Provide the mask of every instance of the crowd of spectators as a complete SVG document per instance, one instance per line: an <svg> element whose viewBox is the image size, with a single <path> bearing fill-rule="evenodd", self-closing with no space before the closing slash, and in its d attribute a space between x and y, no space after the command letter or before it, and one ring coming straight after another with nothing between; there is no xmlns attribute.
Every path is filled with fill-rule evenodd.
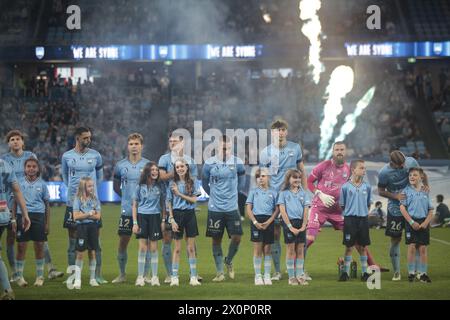
<svg viewBox="0 0 450 320"><path fill-rule="evenodd" d="M1 137L5 136L8 130L15 128L25 131L27 148L33 150L45 164L44 177L58 180L60 155L74 145L72 133L77 125L84 125L93 129L93 146L103 154L105 165L105 178L110 180L114 163L126 155L126 137L132 128L141 132L146 136L154 134L148 123L154 104L159 103L166 89L168 94L167 118L162 117L160 121L168 121L167 129L185 128L193 133L194 121L201 120L203 132L210 128L217 128L223 132L227 129L268 129L275 118L283 118L289 121L289 139L302 144L305 162L315 162L319 160L320 127L325 99L322 89L312 83L305 72L297 70L281 71L277 69L251 70L229 63L230 68L212 69L188 85L185 78L175 72L171 74L150 72L140 69L127 73L117 72L91 82L71 81L57 77L48 81L43 94L33 94L28 82L24 89L3 97L0 104ZM349 157L385 157L394 148L415 146L409 153L426 159L430 155L421 141L421 135L413 109L413 98L409 94L405 79L409 76L389 66L377 68L370 73L361 71L361 76L356 80L359 84L343 102L344 111L338 120L337 128L342 126L345 115L353 111L358 101L371 86L376 86L375 96L367 108L357 120L355 129L346 139ZM450 132L448 119L442 125L443 132ZM3 144L1 152L7 152Z"/></svg>
<svg viewBox="0 0 450 320"><path fill-rule="evenodd" d="M320 139L320 126L322 118L322 111L325 100L320 90L303 76L298 76L294 71L284 78L279 74L274 77L253 77L253 73L240 71L236 72L212 72L202 80L199 89L173 95L169 111L169 128L185 128L192 130L194 120L202 120L203 129L216 128L223 130L227 128L258 129L270 127L270 123L276 118L283 118L288 120L290 124L289 133L290 139L302 143L305 155L305 160L313 162L319 160L318 147ZM375 95L371 103L358 119L355 130L346 138L349 156L370 157L386 157L393 148L405 148L407 153L422 158L429 158L430 155L421 139L421 135L413 109L413 98L409 97L405 88L402 84L404 73L387 67L374 72L366 79L357 79L359 84L366 82L367 86L361 85L353 97L344 100L344 115L354 111L357 102L372 85L376 87ZM343 115L338 122L337 128L343 125Z"/></svg>
<svg viewBox="0 0 450 320"><path fill-rule="evenodd" d="M146 124L150 116L153 103L157 103L159 98L159 91L132 85L119 85L115 82L99 81L94 84L88 81L73 87L67 85L67 80L58 85L46 89L47 95L39 96L33 96L29 87L0 99L0 137L4 138L9 130L18 129L26 133L26 148L37 154L43 165L43 177L47 180L60 180L60 160L63 153L75 145L73 132L77 126L87 126L93 130L93 147L102 154L104 162L104 174L107 181L112 178L113 165L126 155L126 138L132 128L148 135L150 130ZM0 144L0 154L8 152L6 144ZM59 83L57 79L53 79L49 82Z"/></svg>

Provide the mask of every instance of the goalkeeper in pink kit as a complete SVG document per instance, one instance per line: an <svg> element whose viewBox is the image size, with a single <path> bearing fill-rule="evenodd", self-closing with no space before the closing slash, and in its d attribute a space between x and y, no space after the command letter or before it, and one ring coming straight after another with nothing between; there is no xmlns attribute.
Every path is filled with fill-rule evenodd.
<svg viewBox="0 0 450 320"><path fill-rule="evenodd" d="M339 198L341 187L350 177L351 172L350 167L345 160L345 156L346 148L344 142L336 142L333 146L333 155L331 160L325 160L314 167L307 181L309 190L314 194L311 207L307 228L307 242L306 247L309 248L314 241L322 226L326 221L330 222L333 226L335 230L343 230L344 224L344 219L342 215L342 211L339 205ZM372 265L376 264L367 250L368 265ZM379 268L383 271L388 271L387 269Z"/></svg>

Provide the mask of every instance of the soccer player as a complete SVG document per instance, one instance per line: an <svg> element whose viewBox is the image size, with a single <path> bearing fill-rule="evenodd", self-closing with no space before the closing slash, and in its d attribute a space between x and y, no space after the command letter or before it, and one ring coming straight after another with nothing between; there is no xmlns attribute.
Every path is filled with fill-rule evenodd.
<svg viewBox="0 0 450 320"><path fill-rule="evenodd" d="M78 127L75 131L76 144L74 148L64 153L62 157L62 174L63 180L67 187L67 205L65 214L63 227L68 229L69 245L67 252L68 263L70 267L75 264L76 229L76 223L73 218L73 203L81 177L91 177L95 184L96 191L103 177L103 161L100 153L95 150L89 148L92 136L90 129L83 127ZM96 254L96 280L100 285L108 282L101 277L101 248L99 244ZM102 226L100 220L99 228Z"/></svg>
<svg viewBox="0 0 450 320"><path fill-rule="evenodd" d="M409 184L402 192L405 198L400 201L400 210L407 223L405 225L405 240L408 247L407 262L408 260L408 280L413 283L415 276L415 271L419 270L418 278L421 282L432 283L427 273L428 261L427 248L430 238L430 229L429 225L431 221L433 208L428 192L425 192L422 187L422 178L425 174L421 168L411 168L409 171ZM415 258L417 247L420 253L420 265L415 265Z"/></svg>
<svg viewBox="0 0 450 320"><path fill-rule="evenodd" d="M352 252L354 245L358 243L357 250L360 255L360 259L362 271L361 281L367 281L369 275L367 272L368 262L367 264L366 246L370 245L368 217L368 213L371 203L371 189L370 185L363 181L366 170L364 160L355 160L351 162L351 180L343 184L340 191L339 204L342 209L344 218L343 243L346 247L345 251L344 266L344 271L341 275L339 281L345 281L349 280L350 265L352 260Z"/></svg>
<svg viewBox="0 0 450 320"><path fill-rule="evenodd" d="M175 131L169 134L169 138L168 143L170 152L167 153L161 156L158 162L158 166L160 170L160 177L161 181L165 182L165 189L167 189L171 180L174 178L174 163L176 159L181 158L185 159L189 165L190 173L191 177L195 183L197 179L198 173L197 167L193 159L184 153L184 145L183 136ZM170 225L164 217L162 229L163 231L163 237L162 254L167 275L163 283L171 283L171 278L172 267L171 263L172 259L171 249L172 233ZM200 282L202 277L198 276ZM166 213L168 213L168 209L166 207Z"/></svg>
<svg viewBox="0 0 450 320"><path fill-rule="evenodd" d="M400 202L405 197L401 192L408 184L408 172L410 168L418 168L419 165L415 159L411 157L406 157L401 151L395 150L390 153L390 162L381 169L378 176L378 192L380 196L388 198L388 209L386 230L385 234L391 238L390 256L394 271L393 281L401 281L400 268L400 244L403 228L404 230L404 218L400 210ZM424 173L423 182L425 191L429 191L427 178ZM416 259L418 259L419 251L416 251Z"/></svg>
<svg viewBox="0 0 450 320"><path fill-rule="evenodd" d="M25 177L19 179L19 185L23 193L29 216L31 223L30 229L25 232L22 227L22 213L19 206L17 209L17 232L18 250L16 258L16 265L15 269L17 274L17 278L16 282L19 286L24 287L28 285L23 276L23 274L28 240L34 241L36 269L36 279L34 286L42 286L44 282L44 242L47 241L47 237L49 232L50 220L49 194L46 183L40 177L40 166L38 160L34 158L30 158L25 161ZM13 206L18 207L15 201Z"/></svg>
<svg viewBox="0 0 450 320"><path fill-rule="evenodd" d="M286 245L286 265L289 277L288 285L308 285L304 271L304 248L306 240L306 230L310 200L308 196L301 186L301 180L302 172L296 169L287 171L282 190L279 194L277 202L283 221L284 240Z"/></svg>
<svg viewBox="0 0 450 320"><path fill-rule="evenodd" d="M342 210L339 204L339 199L341 187L350 178L350 167L346 162L346 147L343 141L333 143L332 159L323 161L314 167L308 178L308 188L314 195L307 228L307 249L313 244L323 224L328 221L332 224L335 230L343 230L344 226L344 219L342 215ZM376 264L368 250L366 254L368 258L368 265L372 265ZM381 272L390 270L380 267ZM311 280L311 277L307 276L308 280Z"/></svg>
<svg viewBox="0 0 450 320"><path fill-rule="evenodd" d="M269 168L271 177L270 182L271 187L278 192L280 191L287 171L291 169L297 169L303 172L301 179L303 189L306 190L306 180L307 176L304 166L302 155L302 150L299 144L287 140L288 132L288 123L283 120L276 120L271 125L271 135L273 143L262 150L260 157L260 166ZM280 241L281 231L281 217L275 218L274 237L274 243L272 246L272 256L275 269L275 273L271 280L281 280L281 267L280 263L281 249Z"/></svg>
<svg viewBox="0 0 450 320"><path fill-rule="evenodd" d="M166 202L169 212L169 222L172 228L175 245L172 262L172 274L170 286L179 286L179 281L178 274L180 257L181 241L184 232L186 232L186 243L188 255L188 259L190 270L190 285L195 286L201 285L197 278L197 261L195 251L195 237L199 235L195 211L195 204L197 200L197 196L201 195L201 191L197 188L194 181L190 175L189 164L183 158L179 158L175 163L175 167L174 180L168 185Z"/></svg>
<svg viewBox="0 0 450 320"><path fill-rule="evenodd" d="M255 175L258 186L251 189L246 202L247 214L252 224L250 225L251 237L251 241L254 243L253 248L253 261L255 273L255 285L272 285L271 276L271 265L272 261L271 252L271 246L274 241L274 224L273 222L280 212L276 204L277 198L277 193L274 189L270 188L269 177L269 170L266 168L257 168ZM262 276L261 269L262 259L264 255L264 279Z"/></svg>
<svg viewBox="0 0 450 320"><path fill-rule="evenodd" d="M73 218L76 223L77 236L76 243L76 249L77 253L76 260L75 279L73 288L77 289L81 289L81 274L83 266L83 253L86 249L88 250L89 262L90 280L89 284L94 287L100 286L96 279L96 250L98 250L99 244L99 235L98 231L101 214L100 201L97 199L94 180L89 177L82 177L79 182L76 196L73 202Z"/></svg>
<svg viewBox="0 0 450 320"><path fill-rule="evenodd" d="M132 198L133 200L132 210L133 220L133 233L137 235L137 239L139 239L138 268L138 275L135 286L145 286L145 281L144 276L146 265L146 258L149 251L152 276L151 281L151 286L159 286L158 269L158 240L162 240L162 232L161 227L162 217L166 216L164 201L165 197L163 187L159 180L159 170L156 162L150 162L145 165L138 184Z"/></svg>
<svg viewBox="0 0 450 320"><path fill-rule="evenodd" d="M0 239L5 228L10 224L15 234L17 225L14 212L12 216L8 206L8 202L11 192L14 194L15 202L16 200L22 211L23 219L23 229L26 233L30 227L30 221L25 201L12 168L8 163L1 159L0 160ZM0 279L1 291L0 298L2 300L13 300L15 297L8 278L8 272L1 256L1 243L0 246Z"/></svg>
<svg viewBox="0 0 450 320"><path fill-rule="evenodd" d="M126 266L128 258L127 249L132 233L133 222L132 217L132 196L135 190L142 172L145 165L151 161L142 157L143 141L142 135L138 133L133 133L128 136L128 157L118 162L115 167L114 172L114 181L113 186L116 193L121 196L121 215L118 228L119 242L117 258L120 272L118 277L113 280L112 283L121 283L126 281ZM146 259L149 260L149 255Z"/></svg>
<svg viewBox="0 0 450 320"><path fill-rule="evenodd" d="M19 180L25 176L24 169L24 164L27 159L32 158L37 159L36 155L30 151L23 150L25 142L23 133L18 130L12 130L7 133L6 138L9 148L9 152L1 156L1 158L8 162L13 169L17 179ZM58 277L62 277L64 273L57 270L53 264L47 241L44 241L44 248L45 262L48 269L48 278L53 279ZM15 259L14 248L15 236L10 227L7 230L7 257L12 270L15 270ZM9 207L13 208L12 194L9 199ZM16 281L15 273L13 271L12 281Z"/></svg>
<svg viewBox="0 0 450 320"><path fill-rule="evenodd" d="M212 281L217 282L225 281L223 262L227 268L228 274L231 280L235 278L235 274L232 261L238 249L243 231L239 212L238 211L238 184L244 183L245 176L245 169L243 161L231 154L232 142L228 136L225 135L219 140L217 154L210 158L206 159L202 172L202 185L204 189L209 195L206 236L212 238L212 247L217 275ZM222 240L225 227L230 238L231 238L227 257L222 261Z"/></svg>

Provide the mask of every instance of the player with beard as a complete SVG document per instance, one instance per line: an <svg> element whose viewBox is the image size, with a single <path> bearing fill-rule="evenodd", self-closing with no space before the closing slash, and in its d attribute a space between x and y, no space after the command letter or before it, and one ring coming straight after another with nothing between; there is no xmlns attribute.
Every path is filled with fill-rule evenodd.
<svg viewBox="0 0 450 320"><path fill-rule="evenodd" d="M342 185L349 180L351 172L350 167L346 162L346 147L344 142L340 141L334 143L333 148L332 159L323 161L314 167L308 178L308 188L314 195L307 228L307 242L306 247L309 248L315 240L322 226L327 221L332 224L335 230L343 230L344 226L344 219L342 215L342 210L339 205L339 198ZM368 266L376 264L367 250ZM380 268L381 271L389 271L388 269ZM308 275L308 280L312 279Z"/></svg>

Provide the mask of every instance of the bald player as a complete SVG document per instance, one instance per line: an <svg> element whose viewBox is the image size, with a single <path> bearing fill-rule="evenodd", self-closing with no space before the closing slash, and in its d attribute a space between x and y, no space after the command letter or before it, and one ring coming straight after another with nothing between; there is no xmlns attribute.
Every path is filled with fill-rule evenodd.
<svg viewBox="0 0 450 320"><path fill-rule="evenodd" d="M323 161L314 167L308 178L308 188L314 195L307 228L307 248L309 248L315 240L322 226L327 221L332 224L335 230L343 230L344 224L344 220L342 214L342 210L339 205L339 198L342 185L349 180L351 172L350 167L346 162L346 147L344 142L335 142L333 146L332 159ZM369 252L367 250L368 266L376 264ZM387 269L379 268L383 271L388 271Z"/></svg>

